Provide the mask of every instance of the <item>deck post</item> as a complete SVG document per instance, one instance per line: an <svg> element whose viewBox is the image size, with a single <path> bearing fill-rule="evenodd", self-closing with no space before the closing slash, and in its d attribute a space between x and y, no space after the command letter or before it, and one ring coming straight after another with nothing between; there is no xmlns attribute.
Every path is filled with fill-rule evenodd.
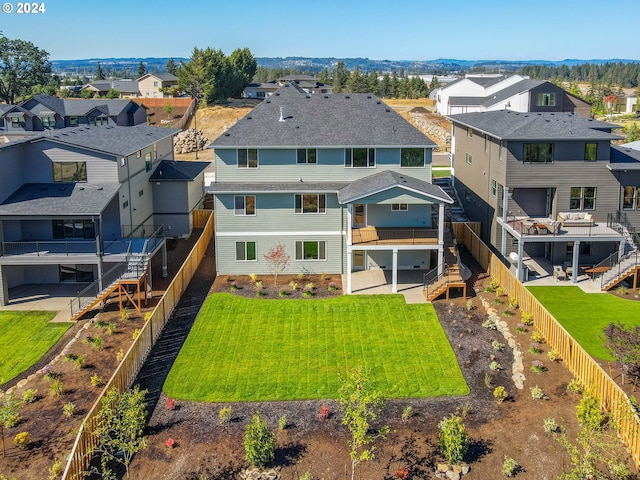
<svg viewBox="0 0 640 480"><path fill-rule="evenodd" d="M162 278L166 278L168 275L167 258L166 241L164 241L162 245Z"/></svg>
<svg viewBox="0 0 640 480"><path fill-rule="evenodd" d="M518 242L518 251L517 272L517 276L516 274L517 279L521 282L523 282L523 263L524 247L524 243L522 239L521 238Z"/></svg>
<svg viewBox="0 0 640 480"><path fill-rule="evenodd" d="M438 224L438 243L439 245L443 245L444 241L444 223L445 211L445 207L444 203L440 203L439 205Z"/></svg>
<svg viewBox="0 0 640 480"><path fill-rule="evenodd" d="M620 241L618 252L618 262L620 262L621 261L623 256L624 256L624 253L626 242L624 238Z"/></svg>
<svg viewBox="0 0 640 480"><path fill-rule="evenodd" d="M352 291L352 252L350 248L347 248L347 269L346 267L347 275L347 280L346 293L351 295Z"/></svg>
<svg viewBox="0 0 640 480"><path fill-rule="evenodd" d="M393 259L392 264L392 293L398 293L397 282L398 259L398 249L393 247L392 254Z"/></svg>
<svg viewBox="0 0 640 480"><path fill-rule="evenodd" d="M580 244L581 243L578 239L574 243L573 255L572 260L572 268L573 266L572 275L572 283L577 283L578 275L578 264Z"/></svg>
<svg viewBox="0 0 640 480"><path fill-rule="evenodd" d="M347 244L348 246L352 245L352 234L353 236L352 227L352 204L349 203L347 206Z"/></svg>

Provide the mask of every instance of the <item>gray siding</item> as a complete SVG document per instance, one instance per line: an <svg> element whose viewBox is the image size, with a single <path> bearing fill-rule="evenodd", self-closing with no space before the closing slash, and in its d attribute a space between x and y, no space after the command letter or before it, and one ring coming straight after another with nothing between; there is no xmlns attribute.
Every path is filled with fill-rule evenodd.
<svg viewBox="0 0 640 480"><path fill-rule="evenodd" d="M419 168L400 167L400 149L376 149L376 168L348 168L344 166L344 149L336 148L318 149L318 159L317 164L296 164L296 149L258 149L258 168L237 168L237 149L216 149L215 166L217 182L288 182L301 180L311 182L323 181L332 182L338 181L342 182L355 180L385 170L397 171L431 183L431 149L427 149L426 158L426 167Z"/></svg>
<svg viewBox="0 0 640 480"><path fill-rule="evenodd" d="M0 176L0 202L2 202L24 184L24 172L22 159L24 158L25 144L21 144L0 150L0 165L2 173Z"/></svg>
<svg viewBox="0 0 640 480"><path fill-rule="evenodd" d="M164 181L155 183L151 182L151 186L153 191L154 214L167 214L188 213L190 210L188 202L188 186L187 182L168 182Z"/></svg>
<svg viewBox="0 0 640 480"><path fill-rule="evenodd" d="M164 233L166 237L178 238L187 237L191 234L192 225L191 216L187 214L154 214L154 221L155 225L162 225L164 228Z"/></svg>
<svg viewBox="0 0 640 480"><path fill-rule="evenodd" d="M408 204L408 211L392 211L390 204L382 204L380 205L368 205L366 217L367 225L381 227L406 227L427 228L431 226L431 216L432 210L430 206Z"/></svg>
<svg viewBox="0 0 640 480"><path fill-rule="evenodd" d="M427 250L418 251L414 250L398 251L398 269L405 270L427 270L431 268L430 263L431 252ZM381 251L378 250L374 251L364 251L366 269L377 269L392 270L393 255L391 250L385 250Z"/></svg>
<svg viewBox="0 0 640 480"><path fill-rule="evenodd" d="M201 208L202 203L204 198L205 191L204 182L204 172L196 177L194 181L190 182L187 182L188 211L190 212L194 209Z"/></svg>
<svg viewBox="0 0 640 480"><path fill-rule="evenodd" d="M61 146L55 143L46 141L41 141L33 144L29 144L26 150L25 175L24 183L47 183L53 181L53 171L52 162L87 162L87 182L92 183L113 183L117 182L115 157L67 146Z"/></svg>

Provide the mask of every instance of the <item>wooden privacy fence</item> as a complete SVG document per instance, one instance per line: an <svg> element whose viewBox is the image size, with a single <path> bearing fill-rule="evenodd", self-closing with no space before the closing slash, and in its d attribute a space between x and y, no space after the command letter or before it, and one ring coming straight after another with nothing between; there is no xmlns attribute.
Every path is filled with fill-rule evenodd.
<svg viewBox="0 0 640 480"><path fill-rule="evenodd" d="M197 269L213 236L213 211L195 210L193 214L193 228L204 228L203 232L149 317L145 324L89 412L80 428L63 474L62 480L75 480L83 478L84 474L88 467L96 447L96 438L92 433L95 429L96 417L100 410L102 397L114 387L121 393L125 391L130 387L158 337Z"/></svg>
<svg viewBox="0 0 640 480"><path fill-rule="evenodd" d="M454 232L459 242L471 239L471 248L465 243L470 252L483 267L486 259L489 273L510 296L515 298L521 311L531 313L535 329L544 336L549 346L558 352L568 369L581 384L592 391L599 399L602 408L612 414L615 426L621 438L629 449L636 465L640 466L640 421L635 412L628 397L609 375L593 359L548 311L510 271L508 267L464 224L454 224Z"/></svg>
<svg viewBox="0 0 640 480"><path fill-rule="evenodd" d="M134 97L129 99L139 104L142 104L150 108L163 108L168 102L174 107L188 107L192 103L192 99L189 97L166 97L162 98L144 97Z"/></svg>
<svg viewBox="0 0 640 480"><path fill-rule="evenodd" d="M463 244L471 254L485 270L489 269L490 257L492 253L478 236L481 228L480 223L476 222L466 223L468 222L456 222L452 224L454 236L458 243L459 244Z"/></svg>

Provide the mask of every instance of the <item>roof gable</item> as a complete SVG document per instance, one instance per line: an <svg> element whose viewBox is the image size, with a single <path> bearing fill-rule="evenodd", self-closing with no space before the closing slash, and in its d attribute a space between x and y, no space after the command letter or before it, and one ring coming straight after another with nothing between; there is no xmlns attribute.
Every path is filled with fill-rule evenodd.
<svg viewBox="0 0 640 480"><path fill-rule="evenodd" d="M162 160L149 179L151 181L192 181L211 164L208 162L182 161Z"/></svg>

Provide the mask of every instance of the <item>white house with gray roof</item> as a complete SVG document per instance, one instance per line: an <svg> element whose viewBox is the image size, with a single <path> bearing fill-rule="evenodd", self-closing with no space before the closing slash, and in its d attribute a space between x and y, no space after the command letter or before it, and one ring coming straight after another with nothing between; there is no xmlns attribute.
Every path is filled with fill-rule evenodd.
<svg viewBox="0 0 640 480"><path fill-rule="evenodd" d="M83 284L99 283L117 266L136 256L147 261L163 246L165 236L178 237L190 235L191 229L191 211L201 206L204 195L204 176L205 162L174 162L173 157L173 137L178 130L137 125L130 127L108 126L85 126L44 133L17 141L0 144L0 164L3 172L0 181L0 306L11 300L11 288L27 284L46 284L64 282Z"/></svg>
<svg viewBox="0 0 640 480"><path fill-rule="evenodd" d="M566 113L523 113L502 110L448 116L453 125L452 145L455 188L469 218L482 223L482 237L506 258L511 258L516 266L518 278L523 281L528 279L522 263L527 258L539 258L559 267L558 276L576 281L581 273L601 274L629 255L637 255L640 239L636 233L640 226L640 155L632 149L612 146L611 141L621 139L611 131L619 126ZM619 277L610 280L618 282L624 279Z"/></svg>
<svg viewBox="0 0 640 480"><path fill-rule="evenodd" d="M286 273L347 274L346 292L351 294L351 272L366 269L384 269L392 272L392 290L397 291L397 272L404 269L427 270L443 266L444 207L453 200L439 187L432 184L431 165L433 142L372 94L309 94L294 84L287 83L214 141L216 177L207 190L215 196L215 226L217 271L222 274L269 274L269 268L264 256L276 243L283 243L292 263Z"/></svg>

